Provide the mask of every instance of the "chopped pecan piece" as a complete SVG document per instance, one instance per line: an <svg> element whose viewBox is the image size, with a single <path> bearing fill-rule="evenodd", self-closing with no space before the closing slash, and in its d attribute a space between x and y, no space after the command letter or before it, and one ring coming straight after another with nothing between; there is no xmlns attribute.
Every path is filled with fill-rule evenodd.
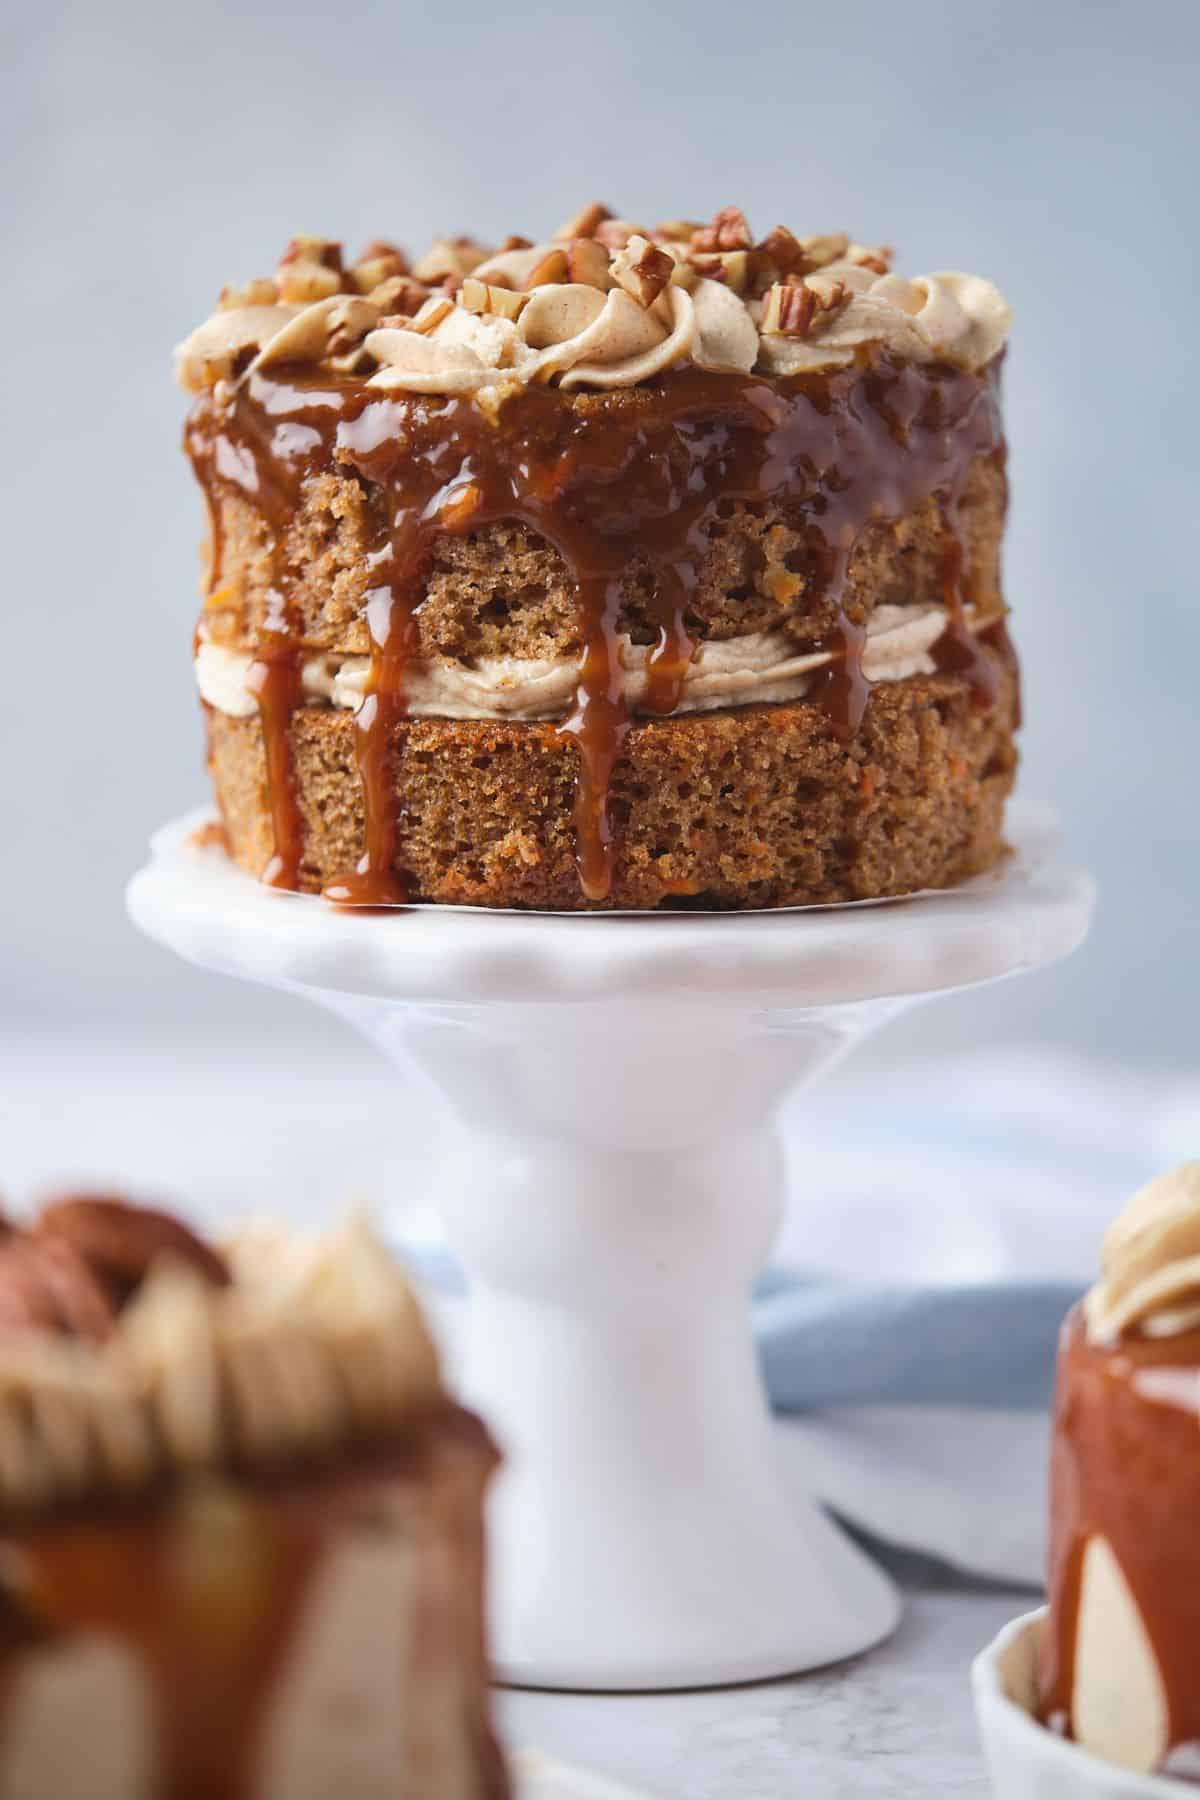
<svg viewBox="0 0 1200 1800"><path fill-rule="evenodd" d="M706 278L721 281L737 294L744 294L749 286L752 267L752 252L738 250L718 253L693 255L691 259L698 274Z"/></svg>
<svg viewBox="0 0 1200 1800"><path fill-rule="evenodd" d="M785 227L779 224L755 248L756 257L768 264L781 276L793 274L800 276L807 274L816 266L810 259L800 241Z"/></svg>
<svg viewBox="0 0 1200 1800"><path fill-rule="evenodd" d="M845 233L809 235L800 240L801 247L808 259L810 269L815 270L844 257L849 246L849 239Z"/></svg>
<svg viewBox="0 0 1200 1800"><path fill-rule="evenodd" d="M528 294L516 292L509 288L485 283L469 276L464 281L458 299L464 309L475 314L492 314L512 320L516 319L528 301Z"/></svg>
<svg viewBox="0 0 1200 1800"><path fill-rule="evenodd" d="M718 211L710 224L692 232L691 243L692 252L713 252L747 250L751 249L753 240L745 216L739 208L727 207Z"/></svg>
<svg viewBox="0 0 1200 1800"><path fill-rule="evenodd" d="M596 236L598 227L613 217L611 210L597 201L584 206L578 213L568 220L553 234L554 240L559 242L580 238L592 238Z"/></svg>
<svg viewBox="0 0 1200 1800"><path fill-rule="evenodd" d="M592 286L605 291L611 287L610 259L608 250L594 238L580 237L571 241L567 248L567 278L571 283Z"/></svg>
<svg viewBox="0 0 1200 1800"><path fill-rule="evenodd" d="M430 297L427 287L407 276L396 276L385 281L371 291L369 298L382 314L400 314L411 318Z"/></svg>
<svg viewBox="0 0 1200 1800"><path fill-rule="evenodd" d="M408 259L402 250L381 240L376 240L365 247L349 271L350 278L359 294L370 294L387 280L408 276L410 272Z"/></svg>
<svg viewBox="0 0 1200 1800"><path fill-rule="evenodd" d="M807 338L818 320L839 310L850 299L850 292L842 282L825 283L820 289L812 287L803 277L790 276L784 281L773 285L767 293L761 324L762 333Z"/></svg>
<svg viewBox="0 0 1200 1800"><path fill-rule="evenodd" d="M560 248L554 248L540 261L530 273L525 283L526 290L531 290L541 285L558 284L567 280L568 272L567 252Z"/></svg>
<svg viewBox="0 0 1200 1800"><path fill-rule="evenodd" d="M338 241L302 235L291 238L280 259L281 267L297 262L314 263L340 273L343 267L342 248Z"/></svg>
<svg viewBox="0 0 1200 1800"><path fill-rule="evenodd" d="M689 219L675 219L662 222L656 228L654 234L656 238L674 243L690 243L695 234L705 229L703 222Z"/></svg>
<svg viewBox="0 0 1200 1800"><path fill-rule="evenodd" d="M430 285L436 285L449 279L461 282L489 254L486 247L467 236L459 236L454 238L437 240L413 267L412 273L419 280Z"/></svg>
<svg viewBox="0 0 1200 1800"><path fill-rule="evenodd" d="M275 306L280 298L277 282L272 278L256 278L239 287L230 285L223 288L218 299L217 309L222 311L251 306Z"/></svg>
<svg viewBox="0 0 1200 1800"><path fill-rule="evenodd" d="M628 245L613 257L611 267L613 278L644 308L649 308L670 283L674 268L674 260L669 253L640 236L631 237Z"/></svg>
<svg viewBox="0 0 1200 1800"><path fill-rule="evenodd" d="M622 250L634 235L648 236L648 234L642 226L625 219L610 217L597 226L591 234L610 251Z"/></svg>
<svg viewBox="0 0 1200 1800"><path fill-rule="evenodd" d="M276 273L279 298L286 303L305 305L332 297L342 290L344 280L341 247L336 241L301 236L292 239L285 250Z"/></svg>
<svg viewBox="0 0 1200 1800"><path fill-rule="evenodd" d="M402 325L422 335L428 335L450 315L454 308L454 301L443 296L431 296L421 307L413 318L386 317L379 320L379 327Z"/></svg>
<svg viewBox="0 0 1200 1800"><path fill-rule="evenodd" d="M870 246L851 243L846 252L846 260L857 266L865 268L880 276L890 273L895 253L894 249L888 245Z"/></svg>

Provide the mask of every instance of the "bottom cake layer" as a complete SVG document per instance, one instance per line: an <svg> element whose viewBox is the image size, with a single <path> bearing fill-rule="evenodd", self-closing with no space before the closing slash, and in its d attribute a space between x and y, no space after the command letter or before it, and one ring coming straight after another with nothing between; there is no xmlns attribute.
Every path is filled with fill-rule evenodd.
<svg viewBox="0 0 1200 1800"><path fill-rule="evenodd" d="M749 908L894 896L953 883L993 865L1003 851L1003 809L1015 774L1016 671L1005 652L989 650L1001 673L996 703L980 708L966 679L955 675L919 676L875 687L855 738L841 741L816 703L761 705L636 723L613 775L608 808L615 849L608 908L678 905ZM546 909L585 908L576 864L575 799L578 750L550 724L419 718L397 724L393 738L394 787L400 824L398 860L413 900ZM290 727L290 761L303 838L299 886L313 891L354 869L364 849L364 816L352 714L322 705L297 711ZM260 875L275 849L260 723L208 709L210 767L232 854L249 871Z"/></svg>

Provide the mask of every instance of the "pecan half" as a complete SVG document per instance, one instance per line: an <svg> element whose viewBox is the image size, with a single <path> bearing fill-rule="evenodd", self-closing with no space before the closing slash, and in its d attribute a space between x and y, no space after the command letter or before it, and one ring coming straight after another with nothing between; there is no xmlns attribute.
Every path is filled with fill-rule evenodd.
<svg viewBox="0 0 1200 1800"><path fill-rule="evenodd" d="M130 1204L107 1195L73 1194L54 1200L43 1208L33 1227L35 1241L69 1246L122 1302L136 1289L154 1261L168 1256L184 1262L216 1287L230 1283L230 1272L223 1258L181 1221L167 1213Z"/></svg>
<svg viewBox="0 0 1200 1800"><path fill-rule="evenodd" d="M0 1246L0 1330L37 1330L66 1334L97 1343L106 1341L116 1325L116 1303L79 1253L67 1242L15 1236Z"/></svg>

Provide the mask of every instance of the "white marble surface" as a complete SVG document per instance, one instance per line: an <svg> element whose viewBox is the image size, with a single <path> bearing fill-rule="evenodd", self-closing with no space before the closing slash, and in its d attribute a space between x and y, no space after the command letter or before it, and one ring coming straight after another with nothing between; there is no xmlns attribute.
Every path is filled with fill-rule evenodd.
<svg viewBox="0 0 1200 1800"><path fill-rule="evenodd" d="M974 1722L968 1672L971 1660L1008 1619L1030 1606L1028 1595L927 1586L908 1591L903 1623L889 1643L846 1665L792 1680L714 1691L655 1696L603 1696L507 1692L499 1698L503 1730L513 1746L532 1745L620 1780L654 1800L924 1800L935 1796L987 1800L990 1791Z"/></svg>

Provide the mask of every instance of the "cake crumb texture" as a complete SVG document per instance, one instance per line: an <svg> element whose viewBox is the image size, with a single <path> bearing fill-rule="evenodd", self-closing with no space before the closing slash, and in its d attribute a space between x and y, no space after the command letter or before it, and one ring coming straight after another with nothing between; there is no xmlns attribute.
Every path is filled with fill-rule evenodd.
<svg viewBox="0 0 1200 1800"><path fill-rule="evenodd" d="M852 901L949 885L992 866L1003 853L1003 808L1015 775L1016 670L1008 650L988 647L1002 677L996 704L980 708L962 676L940 674L877 686L854 740L839 740L819 704L746 707L634 724L612 779L608 811L616 845L609 907L760 907ZM540 909L584 910L575 857L576 746L549 725L466 720L399 720L391 736L403 868L413 900ZM303 708L293 718L290 737L294 785L304 828L299 885L312 892L354 867L363 851L364 821L352 715L326 708ZM261 875L274 850L260 723L209 711L209 764L233 855L242 868Z"/></svg>

